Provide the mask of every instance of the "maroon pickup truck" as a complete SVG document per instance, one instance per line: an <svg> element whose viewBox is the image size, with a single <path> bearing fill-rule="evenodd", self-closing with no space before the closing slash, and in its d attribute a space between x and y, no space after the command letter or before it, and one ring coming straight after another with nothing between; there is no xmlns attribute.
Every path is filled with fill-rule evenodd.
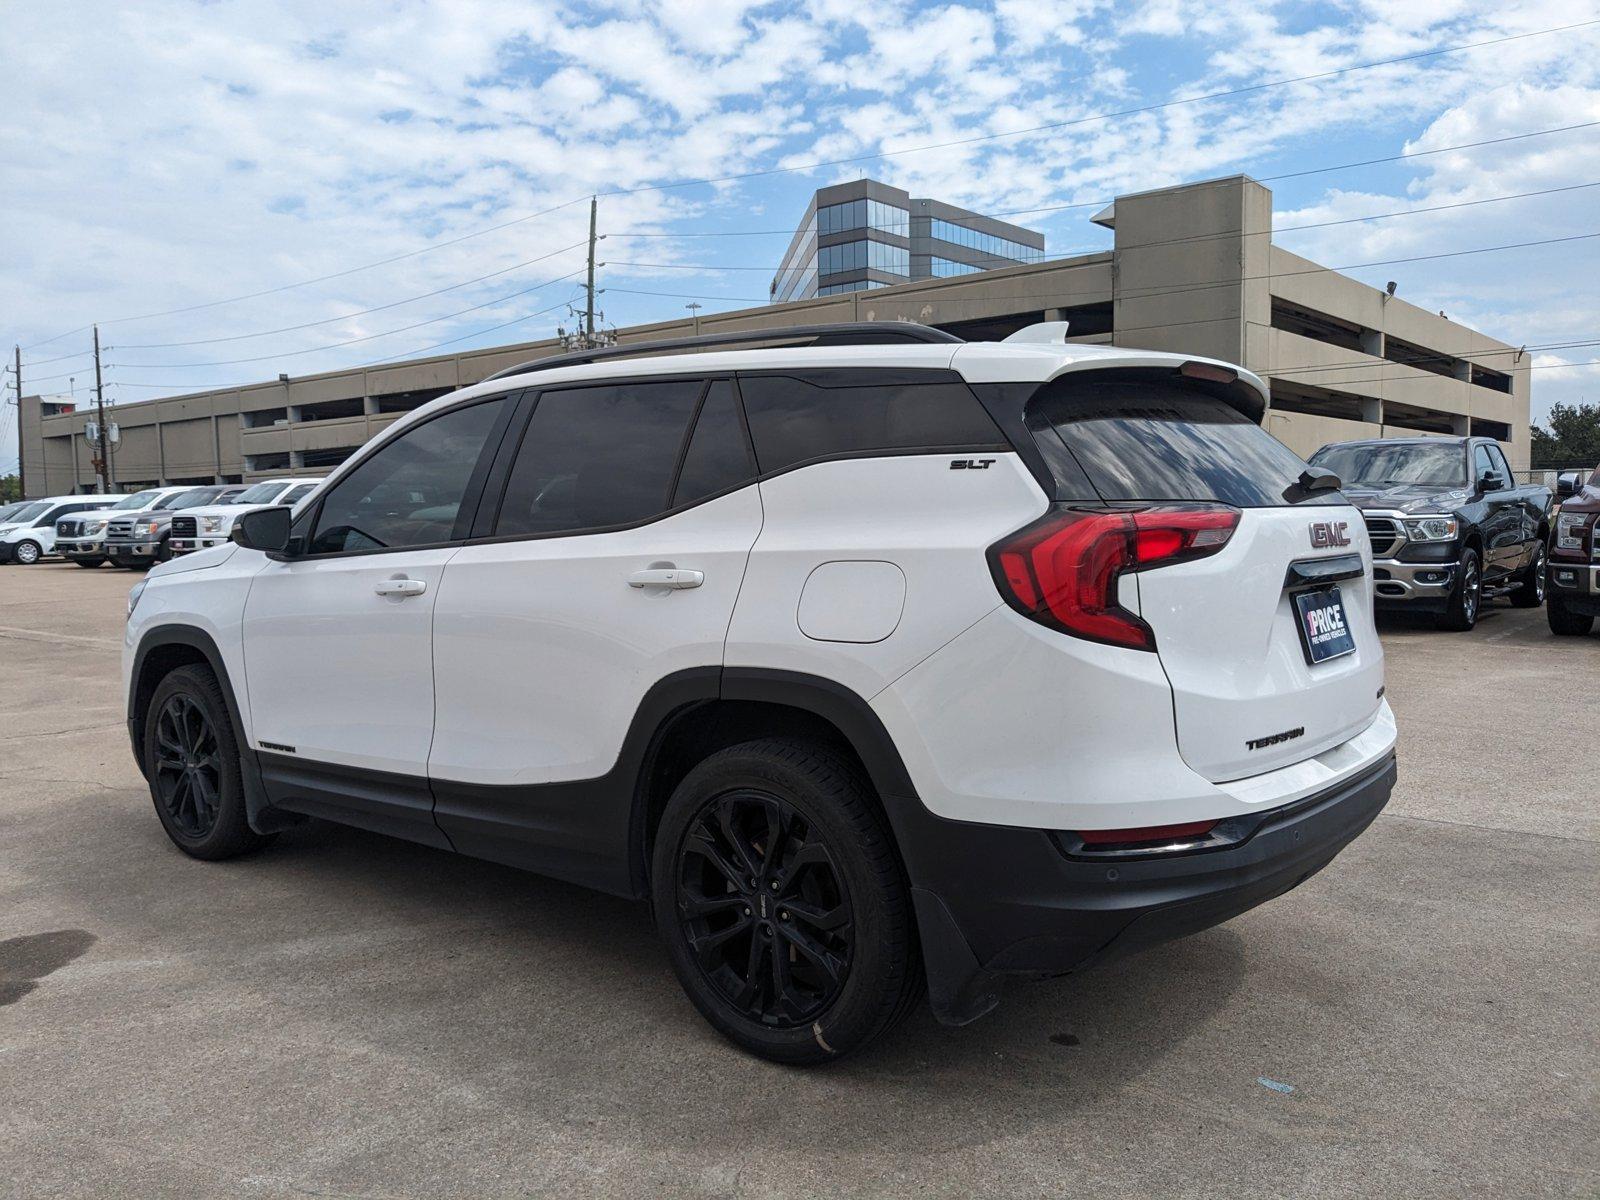
<svg viewBox="0 0 1600 1200"><path fill-rule="evenodd" d="M1548 553L1547 617L1552 632L1559 635L1587 635L1600 613L1600 467L1584 483L1581 471L1563 472L1558 478L1557 494L1561 508L1552 525Z"/></svg>

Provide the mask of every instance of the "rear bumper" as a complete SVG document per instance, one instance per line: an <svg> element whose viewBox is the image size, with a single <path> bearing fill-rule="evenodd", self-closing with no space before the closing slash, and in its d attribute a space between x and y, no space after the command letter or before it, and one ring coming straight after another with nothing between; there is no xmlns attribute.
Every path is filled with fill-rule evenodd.
<svg viewBox="0 0 1600 1200"><path fill-rule="evenodd" d="M1051 832L945 821L928 814L901 832L929 974L930 996L937 1017L958 1025L982 1015L997 1002L999 975L1049 976L1074 972L1215 925L1286 892L1323 868L1377 816L1389 799L1397 774L1392 753L1358 776L1293 803L1239 820L1252 822L1242 839L1225 848L1114 860L1070 856Z"/></svg>
<svg viewBox="0 0 1600 1200"><path fill-rule="evenodd" d="M1373 562L1375 600L1379 606L1400 605L1414 606L1445 605L1455 585L1458 567L1455 562L1429 563L1381 559Z"/></svg>

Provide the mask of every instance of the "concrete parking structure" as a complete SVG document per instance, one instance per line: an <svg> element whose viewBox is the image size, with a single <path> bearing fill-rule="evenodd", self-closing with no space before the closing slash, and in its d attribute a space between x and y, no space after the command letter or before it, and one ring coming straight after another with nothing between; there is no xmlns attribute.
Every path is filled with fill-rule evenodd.
<svg viewBox="0 0 1600 1200"><path fill-rule="evenodd" d="M419 847L322 824L291 832L257 857L218 867L187 860L166 842L129 754L116 673L128 576L49 564L0 572L0 1048L0 1177L15 1195L194 1195L811 1194L1574 1195L1600 1186L1595 1138L1600 813L1594 807L1600 639L1553 639L1540 612L1492 607L1473 634L1441 635L1417 623L1385 627L1389 694L1401 726L1401 782L1387 811L1335 863L1300 889L1222 927L1083 977L1014 988L992 1020L950 1031L921 1014L873 1050L835 1069L798 1074L739 1055L687 1014L641 907Z"/></svg>

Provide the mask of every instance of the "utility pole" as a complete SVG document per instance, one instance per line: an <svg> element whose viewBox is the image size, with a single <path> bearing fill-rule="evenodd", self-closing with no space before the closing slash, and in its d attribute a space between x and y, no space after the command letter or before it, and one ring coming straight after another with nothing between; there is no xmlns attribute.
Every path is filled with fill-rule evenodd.
<svg viewBox="0 0 1600 1200"><path fill-rule="evenodd" d="M684 306L691 311L693 319L693 324L695 336L700 336L700 324L699 311L703 305L696 301Z"/></svg>
<svg viewBox="0 0 1600 1200"><path fill-rule="evenodd" d="M14 362L15 366L14 379L16 387L16 410L17 414L19 499L26 497L26 488L23 435L22 400L22 382L20 352L20 345L14 346Z"/></svg>
<svg viewBox="0 0 1600 1200"><path fill-rule="evenodd" d="M103 399L103 383L98 326L94 325L94 353L96 384L97 427L99 448L99 474L102 494L109 494L112 490L109 472L108 435Z"/></svg>
<svg viewBox="0 0 1600 1200"><path fill-rule="evenodd" d="M597 217L597 196L591 196L587 267L587 294L586 313L584 334L587 346L594 346L595 288L595 268Z"/></svg>

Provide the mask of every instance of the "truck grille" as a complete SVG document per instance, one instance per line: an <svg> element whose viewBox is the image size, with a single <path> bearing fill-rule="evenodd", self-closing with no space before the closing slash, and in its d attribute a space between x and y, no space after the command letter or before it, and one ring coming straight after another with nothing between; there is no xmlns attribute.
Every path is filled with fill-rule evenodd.
<svg viewBox="0 0 1600 1200"><path fill-rule="evenodd" d="M1397 521L1389 517L1371 516L1365 518L1365 523L1371 544L1374 558L1386 558L1392 555L1404 539L1403 530Z"/></svg>
<svg viewBox="0 0 1600 1200"><path fill-rule="evenodd" d="M78 538L82 532L82 521L74 519L64 519L57 522L56 528L57 536L67 538Z"/></svg>
<svg viewBox="0 0 1600 1200"><path fill-rule="evenodd" d="M172 536L182 538L194 538L197 534L197 518L190 516L176 516L172 519L170 532Z"/></svg>
<svg viewBox="0 0 1600 1200"><path fill-rule="evenodd" d="M108 525L107 536L113 538L132 539L135 522L131 519L114 520Z"/></svg>

